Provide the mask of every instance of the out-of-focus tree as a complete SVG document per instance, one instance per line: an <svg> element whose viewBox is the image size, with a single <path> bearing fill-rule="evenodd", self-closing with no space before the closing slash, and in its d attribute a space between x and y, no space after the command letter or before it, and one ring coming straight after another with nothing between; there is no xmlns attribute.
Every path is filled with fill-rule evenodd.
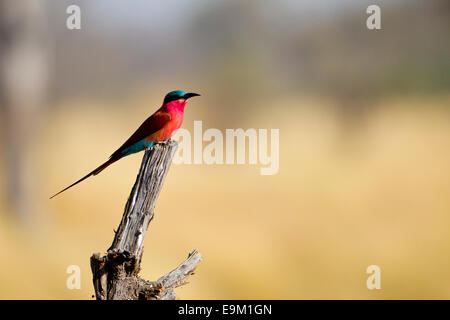
<svg viewBox="0 0 450 320"><path fill-rule="evenodd" d="M365 10L369 2L363 1L357 3L339 16L330 17L314 27L304 30L297 28L287 31L287 38L292 39L291 43L283 46L283 54L287 62L297 60L297 64L282 65L300 90L310 90L327 95L336 101L336 109L342 120L345 127L351 128L356 124L363 124L367 114L374 108L376 100L384 96L400 94L412 95L419 94L432 94L448 92L450 87L450 66L448 58L450 53L450 44L448 40L450 27L449 1L434 0L432 1L408 1L381 4L381 30L368 30L365 23L368 16Z"/></svg>
<svg viewBox="0 0 450 320"><path fill-rule="evenodd" d="M30 153L30 147L38 142L35 138L35 134L38 129L38 110L42 105L45 97L48 77L48 52L45 28L44 6L38 1L29 1L1 0L0 5L0 105L2 134L4 141L2 154L5 158L7 200L16 217L23 222L30 222L34 211L32 194L29 192L32 176L27 165L32 157Z"/></svg>

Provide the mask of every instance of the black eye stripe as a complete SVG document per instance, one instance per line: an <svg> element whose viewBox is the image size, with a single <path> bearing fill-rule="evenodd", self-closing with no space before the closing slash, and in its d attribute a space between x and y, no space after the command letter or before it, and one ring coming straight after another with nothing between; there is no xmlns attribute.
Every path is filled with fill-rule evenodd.
<svg viewBox="0 0 450 320"><path fill-rule="evenodd" d="M180 96L178 97L169 97L164 100L165 104L166 103L177 100L182 99L182 97Z"/></svg>

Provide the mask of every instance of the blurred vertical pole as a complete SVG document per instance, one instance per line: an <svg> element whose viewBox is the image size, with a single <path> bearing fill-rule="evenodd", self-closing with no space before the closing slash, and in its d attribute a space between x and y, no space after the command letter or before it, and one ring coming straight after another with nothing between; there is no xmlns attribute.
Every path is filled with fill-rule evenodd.
<svg viewBox="0 0 450 320"><path fill-rule="evenodd" d="M33 198L30 189L32 176L27 165L32 161L31 146L37 142L36 137L38 110L42 106L46 92L48 73L48 49L46 43L45 20L44 9L46 2L30 0L0 0L0 104L2 136L4 140L2 144L2 154L5 160L6 186L6 198L11 210L7 210L23 224L31 223L35 209L33 205Z"/></svg>

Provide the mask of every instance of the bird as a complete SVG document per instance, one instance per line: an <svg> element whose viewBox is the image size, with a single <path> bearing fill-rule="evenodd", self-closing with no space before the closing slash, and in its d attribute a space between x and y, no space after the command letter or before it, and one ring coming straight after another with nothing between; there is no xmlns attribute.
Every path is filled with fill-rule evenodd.
<svg viewBox="0 0 450 320"><path fill-rule="evenodd" d="M200 94L182 91L183 90L175 90L166 94L161 107L143 122L137 130L111 155L107 161L88 174L49 198L51 199L81 182L90 177L98 174L115 162L126 156L151 148L155 144L169 139L173 134L181 125L183 120L184 110L187 100Z"/></svg>

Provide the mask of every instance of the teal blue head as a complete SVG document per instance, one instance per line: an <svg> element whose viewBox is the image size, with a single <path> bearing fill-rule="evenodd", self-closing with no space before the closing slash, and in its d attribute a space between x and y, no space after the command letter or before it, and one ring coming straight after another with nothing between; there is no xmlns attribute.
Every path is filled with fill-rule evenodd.
<svg viewBox="0 0 450 320"><path fill-rule="evenodd" d="M174 90L176 91L172 91L167 94L164 99L164 103L166 103L177 100L182 99L187 100L195 96L200 96L199 94L195 93L188 93L184 91L180 90Z"/></svg>

